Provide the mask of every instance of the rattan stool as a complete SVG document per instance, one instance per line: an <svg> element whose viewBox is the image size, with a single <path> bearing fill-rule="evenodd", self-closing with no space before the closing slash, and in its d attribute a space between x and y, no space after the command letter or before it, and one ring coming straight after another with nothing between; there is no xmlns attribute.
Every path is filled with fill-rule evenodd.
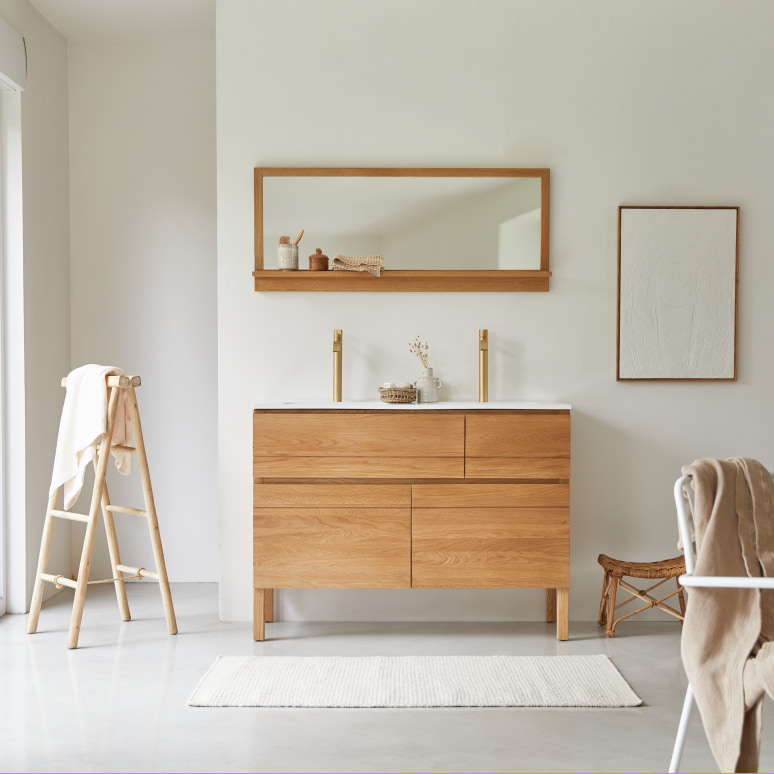
<svg viewBox="0 0 774 774"><path fill-rule="evenodd" d="M656 607L683 621L685 610L685 604L683 590L677 578L685 572L685 561L682 555L671 559L654 562L633 562L619 561L600 553L598 562L604 570L603 588L598 621L598 625L606 625L605 635L612 638L615 634L615 627L621 621L647 609ZM657 599L650 595L651 591L664 583L671 578L675 578L677 586L675 590L663 597ZM633 601L637 597L647 604L615 620L615 611ZM661 579L659 582L643 590L636 588L622 578L626 577L646 579ZM616 606L616 595L619 586L633 596ZM663 603L674 595L678 596L680 611Z"/></svg>

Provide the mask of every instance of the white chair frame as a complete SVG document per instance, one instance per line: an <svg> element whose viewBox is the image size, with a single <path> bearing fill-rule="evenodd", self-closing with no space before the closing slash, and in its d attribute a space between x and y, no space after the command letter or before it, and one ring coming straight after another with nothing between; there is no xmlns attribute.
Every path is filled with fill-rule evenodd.
<svg viewBox="0 0 774 774"><path fill-rule="evenodd" d="M763 578L732 576L698 576L694 574L695 560L689 524L689 513L685 506L686 498L688 502L691 518L694 511L693 492L690 485L691 476L681 476L675 483L674 492L679 532L684 552L686 567L686 573L679 578L679 583L685 587L774 589L774 578ZM693 704L693 692L689 681L686 692L683 707L669 769L670 774L677 772L680 764Z"/></svg>

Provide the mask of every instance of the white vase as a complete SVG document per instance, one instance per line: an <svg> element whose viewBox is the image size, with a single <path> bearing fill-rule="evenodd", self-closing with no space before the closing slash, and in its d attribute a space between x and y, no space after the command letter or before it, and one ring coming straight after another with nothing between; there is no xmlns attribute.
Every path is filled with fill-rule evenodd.
<svg viewBox="0 0 774 774"><path fill-rule="evenodd" d="M442 385L442 381L438 378L433 376L433 368L426 368L414 384L417 389L417 403L430 403L438 401L438 390Z"/></svg>

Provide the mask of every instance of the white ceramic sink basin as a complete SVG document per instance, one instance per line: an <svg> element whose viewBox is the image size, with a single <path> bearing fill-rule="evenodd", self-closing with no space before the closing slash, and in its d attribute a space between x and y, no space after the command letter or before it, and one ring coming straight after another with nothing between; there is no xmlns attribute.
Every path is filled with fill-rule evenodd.
<svg viewBox="0 0 774 774"><path fill-rule="evenodd" d="M571 404L546 402L510 401L493 401L482 403L475 401L441 401L433 403L390 404L379 401L347 401L337 402L321 400L296 400L292 401L253 401L252 409L271 409L276 410L303 409L362 410L397 409L410 411L415 410L495 410L499 409L518 410L571 410Z"/></svg>

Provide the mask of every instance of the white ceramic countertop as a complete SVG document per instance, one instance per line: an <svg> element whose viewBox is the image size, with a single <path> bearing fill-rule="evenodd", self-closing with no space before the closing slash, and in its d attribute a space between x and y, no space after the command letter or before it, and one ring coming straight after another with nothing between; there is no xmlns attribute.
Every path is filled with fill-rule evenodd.
<svg viewBox="0 0 774 774"><path fill-rule="evenodd" d="M345 410L377 410L381 409L396 410L476 410L571 410L571 405L564 403L513 401L493 401L482 403L475 401L441 401L433 403L390 404L379 401L346 401L338 402L319 400L295 400L293 401L255 401L252 405L252 409L271 410L314 409Z"/></svg>

